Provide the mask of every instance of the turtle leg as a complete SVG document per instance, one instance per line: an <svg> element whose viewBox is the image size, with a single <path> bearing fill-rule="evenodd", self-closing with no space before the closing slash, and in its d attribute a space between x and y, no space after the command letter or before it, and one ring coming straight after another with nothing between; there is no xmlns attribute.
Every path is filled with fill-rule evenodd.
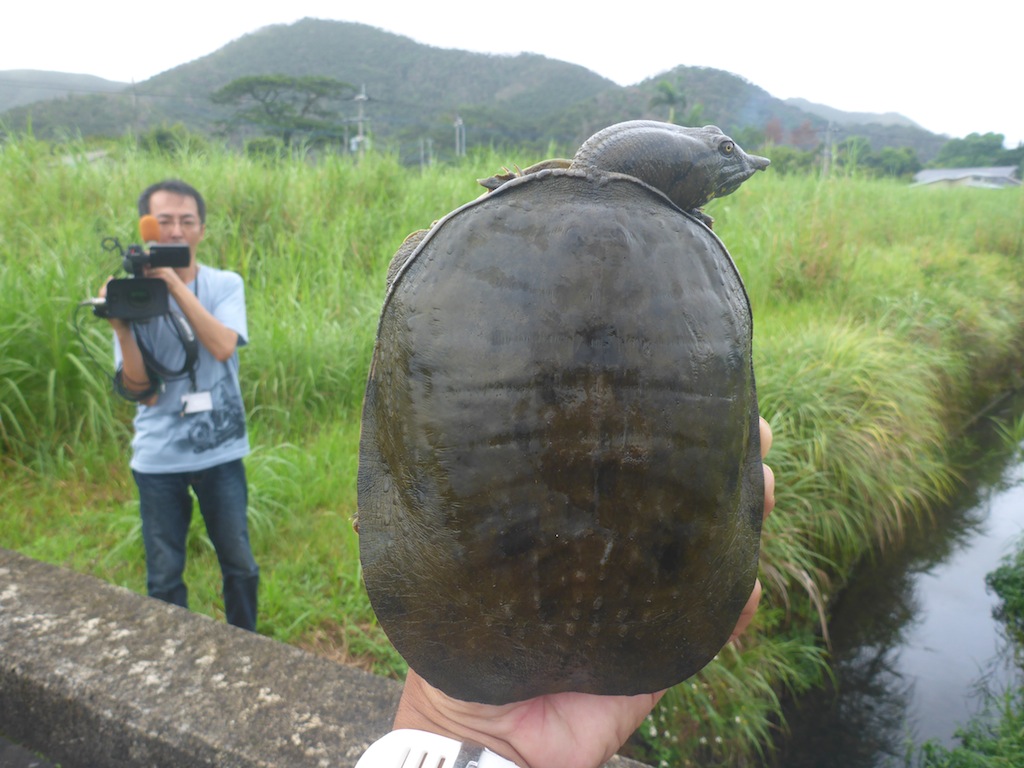
<svg viewBox="0 0 1024 768"><path fill-rule="evenodd" d="M709 229L713 229L714 218L705 213L699 208L695 208L689 211L690 215L697 219L707 226Z"/></svg>
<svg viewBox="0 0 1024 768"><path fill-rule="evenodd" d="M416 231L408 235L390 261L386 278L386 287L389 291L398 274L401 269L426 235L430 231L429 228Z"/></svg>
<svg viewBox="0 0 1024 768"><path fill-rule="evenodd" d="M514 179L544 170L563 170L569 168L572 161L564 158L553 158L536 163L524 169L514 166L515 172L511 171L507 168L502 168L503 173L483 179L478 179L478 183L490 191L497 189L505 183Z"/></svg>

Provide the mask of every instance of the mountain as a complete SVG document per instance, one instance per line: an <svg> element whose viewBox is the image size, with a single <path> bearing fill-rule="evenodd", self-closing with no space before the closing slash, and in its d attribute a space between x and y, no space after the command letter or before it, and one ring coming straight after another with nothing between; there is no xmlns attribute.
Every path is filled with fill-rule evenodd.
<svg viewBox="0 0 1024 768"><path fill-rule="evenodd" d="M394 148L409 162L428 149L440 158L454 153L455 121L461 121L467 145L516 146L547 157L551 152L568 153L599 128L626 119L668 119L667 107L657 105L666 83L687 100L675 110L680 117L699 105L701 123L714 123L746 144L767 135L776 143L817 146L829 123L846 114L835 110L823 115L817 105L785 103L748 81L722 70L682 66L632 86L622 87L583 67L533 54L493 55L427 46L403 36L358 23L304 19L293 24L268 26L234 41L211 54L130 86L88 77L34 72L39 100L26 104L24 88L16 98L8 85L10 72L0 74L0 122L18 131L30 122L35 135L45 138L71 134L118 136L130 130L140 134L159 126L179 124L194 132L211 133L233 113L210 102L210 93L247 74L326 75L365 90L366 100L354 101L345 117L345 138L355 134L357 123L367 126L376 144ZM856 125L874 146L911 146L925 162L947 141L904 120L901 125Z"/></svg>
<svg viewBox="0 0 1024 768"><path fill-rule="evenodd" d="M0 113L18 106L72 95L90 93L112 93L123 91L127 84L106 80L92 75L59 73L35 70L9 70L0 72Z"/></svg>
<svg viewBox="0 0 1024 768"><path fill-rule="evenodd" d="M906 117L895 112L879 113L847 112L799 98L790 98L785 100L786 104L793 106L807 113L816 115L841 126L853 126L871 124L886 126L901 126L922 129L920 125Z"/></svg>

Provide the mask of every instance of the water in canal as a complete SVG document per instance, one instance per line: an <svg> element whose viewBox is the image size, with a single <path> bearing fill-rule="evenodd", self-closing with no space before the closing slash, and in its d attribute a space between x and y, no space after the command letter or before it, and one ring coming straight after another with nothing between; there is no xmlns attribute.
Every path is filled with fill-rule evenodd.
<svg viewBox="0 0 1024 768"><path fill-rule="evenodd" d="M954 732L981 709L984 688L997 693L1022 684L1020 669L1015 669L1004 625L992 615L999 598L986 590L985 576L1013 552L1024 531L1024 460L1019 449L1010 460L1006 449L975 468L971 484L950 508L936 512L936 526L863 567L836 604L830 626L836 687L812 693L791 706L786 714L792 732L773 764L778 768L883 768L902 765L909 740L918 745L930 739L950 748L959 745ZM1017 398L1013 412L1024 413L1024 398Z"/></svg>

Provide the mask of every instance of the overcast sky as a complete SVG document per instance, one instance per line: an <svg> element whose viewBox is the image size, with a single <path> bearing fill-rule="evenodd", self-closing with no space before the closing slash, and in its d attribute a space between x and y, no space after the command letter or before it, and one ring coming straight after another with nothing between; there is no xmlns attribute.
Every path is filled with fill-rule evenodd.
<svg viewBox="0 0 1024 768"><path fill-rule="evenodd" d="M232 4L193 0L159 3L118 0L7 3L0 26L0 70L35 69L91 74L115 81L136 82L208 54L243 35L270 24L286 24L307 17L366 23L436 47L495 53L530 52L581 65L622 85L633 84L679 65L713 67L737 74L779 98L799 97L847 111L898 112L931 131L952 137L991 132L1004 134L1009 149L1024 141L1024 111L1020 99L1024 66L1019 36L1024 26L1024 3L1015 1L931 7L933 11L911 10L930 6L898 0L860 0L854 4L802 0L703 2L640 0L607 3L525 0L503 3L487 2L368 0L362 4L324 0L289 0L273 11L270 3Z"/></svg>

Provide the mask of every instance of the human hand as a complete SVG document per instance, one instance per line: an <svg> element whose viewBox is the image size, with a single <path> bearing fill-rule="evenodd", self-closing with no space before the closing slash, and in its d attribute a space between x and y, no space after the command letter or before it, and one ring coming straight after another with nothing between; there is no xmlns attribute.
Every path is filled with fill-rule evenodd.
<svg viewBox="0 0 1024 768"><path fill-rule="evenodd" d="M665 691L631 696L605 696L570 692L546 695L524 701L495 706L462 701L448 696L425 681L410 668L393 727L418 729L481 745L512 761L521 768L594 768L602 764L616 752L660 700Z"/></svg>
<svg viewBox="0 0 1024 768"><path fill-rule="evenodd" d="M730 637L729 642L735 641L746 629L755 615L762 592L762 586L759 579L756 579L753 591L747 603L741 612L737 624ZM767 464L763 464L765 497L763 515L763 520L767 518L775 506L775 480L773 471ZM759 419L761 455L763 461L771 447L773 436L771 427L763 417Z"/></svg>
<svg viewBox="0 0 1024 768"><path fill-rule="evenodd" d="M130 328L130 323L124 319L112 317L105 317L115 332L127 332ZM97 294L100 299L106 299L107 293L107 287L111 280L115 279L113 275L110 275L98 291Z"/></svg>
<svg viewBox="0 0 1024 768"><path fill-rule="evenodd" d="M462 701L445 695L410 668L393 727L417 729L479 744L525 768L597 768L613 756L654 708L665 691L629 696L608 696L569 692L545 695L524 701L496 706ZM758 580L730 638L731 643L747 628L756 611L761 594L761 586ZM774 508L775 484L773 471L764 464L765 497L764 517ZM772 431L763 417L760 421L761 454L763 459L772 445Z"/></svg>
<svg viewBox="0 0 1024 768"><path fill-rule="evenodd" d="M167 267L157 267L147 266L144 270L144 277L162 279L167 285L170 292L176 287L185 285L175 268Z"/></svg>

